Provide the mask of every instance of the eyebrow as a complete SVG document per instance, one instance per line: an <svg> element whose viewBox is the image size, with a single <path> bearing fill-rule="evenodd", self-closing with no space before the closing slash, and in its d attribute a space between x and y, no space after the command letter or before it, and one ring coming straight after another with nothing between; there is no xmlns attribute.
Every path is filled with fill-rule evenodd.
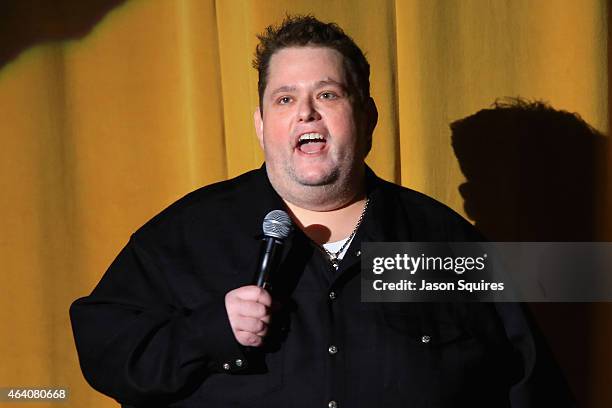
<svg viewBox="0 0 612 408"><path fill-rule="evenodd" d="M327 86L335 86L340 87L343 91L347 91L346 85L340 82L336 81L332 79L327 79L316 82L315 89L318 89ZM297 87L294 85L287 85L274 89L269 95L275 95L279 93L292 92L296 91Z"/></svg>
<svg viewBox="0 0 612 408"><path fill-rule="evenodd" d="M332 79L328 79L326 80L318 81L315 87L316 89L327 86L335 86L339 87L344 91L346 91L347 86L343 83L336 81Z"/></svg>
<svg viewBox="0 0 612 408"><path fill-rule="evenodd" d="M282 86L276 89L270 93L270 95L274 95L280 93L288 92L292 92L296 90L297 89L296 86L290 85L292 86L286 85L288 86Z"/></svg>

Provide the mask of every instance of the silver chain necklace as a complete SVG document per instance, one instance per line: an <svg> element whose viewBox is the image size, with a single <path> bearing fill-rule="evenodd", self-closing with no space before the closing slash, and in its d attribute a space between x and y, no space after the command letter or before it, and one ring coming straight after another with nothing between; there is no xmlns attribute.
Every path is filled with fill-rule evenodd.
<svg viewBox="0 0 612 408"><path fill-rule="evenodd" d="M349 236L339 250L335 252L328 251L323 245L315 244L320 248L326 253L329 258L330 263L331 263L335 270L338 270L340 262L339 257L355 236L360 225L361 224L367 209L369 202L369 198L367 198L364 207L358 220L354 228Z"/></svg>

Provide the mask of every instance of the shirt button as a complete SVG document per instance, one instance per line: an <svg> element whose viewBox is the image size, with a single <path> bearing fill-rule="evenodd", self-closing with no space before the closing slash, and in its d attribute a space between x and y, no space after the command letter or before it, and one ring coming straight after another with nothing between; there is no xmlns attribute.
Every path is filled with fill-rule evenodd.
<svg viewBox="0 0 612 408"><path fill-rule="evenodd" d="M328 408L336 408L338 407L338 403L336 401L332 400L328 402Z"/></svg>
<svg viewBox="0 0 612 408"><path fill-rule="evenodd" d="M337 353L338 352L338 348L334 345L331 345L328 349L329 354L333 355Z"/></svg>
<svg viewBox="0 0 612 408"><path fill-rule="evenodd" d="M334 291L331 291L329 294L329 298L332 300L336 299L337 295Z"/></svg>
<svg viewBox="0 0 612 408"><path fill-rule="evenodd" d="M242 367L243 363L244 362L240 359L238 359L235 361L235 365L238 367Z"/></svg>
<svg viewBox="0 0 612 408"><path fill-rule="evenodd" d="M227 371L230 370L231 367L229 363L224 363L223 365L223 369Z"/></svg>
<svg viewBox="0 0 612 408"><path fill-rule="evenodd" d="M360 257L359 256L361 255L361 251L359 250L356 251L356 256Z"/></svg>
<svg viewBox="0 0 612 408"><path fill-rule="evenodd" d="M423 335L421 339L422 343L429 343L431 339L431 337L427 335Z"/></svg>

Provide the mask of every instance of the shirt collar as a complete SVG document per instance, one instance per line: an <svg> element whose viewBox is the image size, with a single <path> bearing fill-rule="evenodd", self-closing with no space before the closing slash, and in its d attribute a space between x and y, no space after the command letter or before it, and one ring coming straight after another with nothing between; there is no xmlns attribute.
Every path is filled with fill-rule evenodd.
<svg viewBox="0 0 612 408"><path fill-rule="evenodd" d="M274 189L269 180L267 175L265 163L260 168L245 175L251 178L250 182L241 184L240 187L244 189L244 193L239 195L249 201L240 207L247 210L235 215L241 220L241 227L251 236L258 239L263 236L262 224L265 217L270 211L277 210L287 211L283 200Z"/></svg>
<svg viewBox="0 0 612 408"><path fill-rule="evenodd" d="M380 178L372 171L370 167L366 166L366 183L367 193L370 200L366 214L362 223L359 239L359 242L383 242L402 241L406 239L405 233L409 223L405 213L403 212L401 203L398 202L398 195L390 193L392 189L397 188L395 185ZM402 237L398 236L398 231L403 231Z"/></svg>

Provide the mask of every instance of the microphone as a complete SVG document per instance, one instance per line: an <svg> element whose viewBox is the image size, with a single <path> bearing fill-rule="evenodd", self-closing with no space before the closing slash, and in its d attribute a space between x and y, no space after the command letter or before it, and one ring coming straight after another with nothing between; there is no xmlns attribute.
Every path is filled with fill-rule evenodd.
<svg viewBox="0 0 612 408"><path fill-rule="evenodd" d="M281 248L286 238L291 234L293 227L291 219L285 211L279 210L273 210L264 217L262 228L264 234L256 278L256 285L263 288L268 288L270 285L270 277L277 268L281 257Z"/></svg>

